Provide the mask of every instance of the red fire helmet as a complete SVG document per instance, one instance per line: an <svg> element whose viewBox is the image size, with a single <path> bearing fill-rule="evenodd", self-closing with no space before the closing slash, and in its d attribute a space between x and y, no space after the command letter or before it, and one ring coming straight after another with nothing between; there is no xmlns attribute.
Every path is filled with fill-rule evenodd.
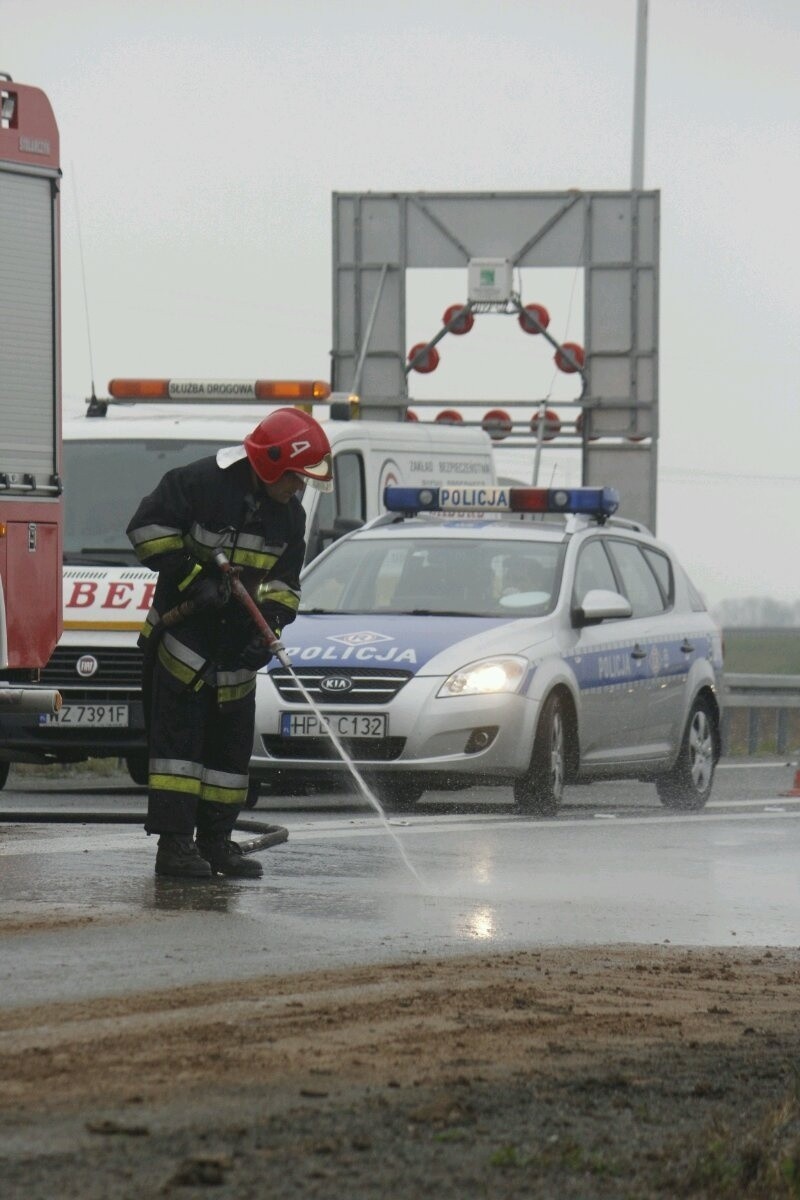
<svg viewBox="0 0 800 1200"><path fill-rule="evenodd" d="M271 413L244 439L244 448L249 462L260 479L269 484L275 483L287 472L291 471L303 476L309 484L323 491L332 491L333 479L331 449L328 438L320 424L310 415L300 409L282 408Z"/></svg>

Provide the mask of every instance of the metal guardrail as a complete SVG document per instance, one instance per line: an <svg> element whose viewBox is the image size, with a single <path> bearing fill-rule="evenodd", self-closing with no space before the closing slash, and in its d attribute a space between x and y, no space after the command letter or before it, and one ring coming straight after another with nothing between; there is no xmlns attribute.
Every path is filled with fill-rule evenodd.
<svg viewBox="0 0 800 1200"><path fill-rule="evenodd" d="M725 673L723 680L723 702L725 706L740 707L784 707L795 708L800 707L800 675L776 675L741 673Z"/></svg>
<svg viewBox="0 0 800 1200"><path fill-rule="evenodd" d="M747 754L756 754L765 747L783 754L800 746L800 675L779 675L732 673L724 674L721 702L723 707L722 730L723 753L730 753L735 742L745 744Z"/></svg>

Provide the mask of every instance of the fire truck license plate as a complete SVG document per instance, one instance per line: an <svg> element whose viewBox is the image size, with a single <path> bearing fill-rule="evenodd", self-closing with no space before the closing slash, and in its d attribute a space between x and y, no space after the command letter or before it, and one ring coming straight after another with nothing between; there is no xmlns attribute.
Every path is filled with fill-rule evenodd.
<svg viewBox="0 0 800 1200"><path fill-rule="evenodd" d="M322 715L335 734L340 737L381 738L387 736L388 728L387 714L341 713L326 712ZM282 712L281 717L281 736L295 738L323 736L324 732L316 715L309 713L298 713Z"/></svg>
<svg viewBox="0 0 800 1200"><path fill-rule="evenodd" d="M125 704L66 704L57 713L40 716L40 723L50 726L57 725L61 727L92 727L96 728L125 727L129 726L129 706Z"/></svg>

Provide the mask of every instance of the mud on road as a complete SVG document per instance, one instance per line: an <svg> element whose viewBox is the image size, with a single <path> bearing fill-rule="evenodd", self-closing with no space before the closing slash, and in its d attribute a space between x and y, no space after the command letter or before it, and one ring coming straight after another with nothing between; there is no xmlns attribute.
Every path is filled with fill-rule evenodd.
<svg viewBox="0 0 800 1200"><path fill-rule="evenodd" d="M77 1004L4 1008L0 1038L0 1189L5 1199L139 1200L152 1196L397 1198L548 1197L800 1197L800 952L690 950L665 947L561 949L407 963L163 991Z"/></svg>

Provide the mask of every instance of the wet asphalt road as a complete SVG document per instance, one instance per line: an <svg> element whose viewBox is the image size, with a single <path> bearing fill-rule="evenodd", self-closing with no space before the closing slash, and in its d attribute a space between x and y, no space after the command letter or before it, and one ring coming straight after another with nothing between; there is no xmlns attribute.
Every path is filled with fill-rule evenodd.
<svg viewBox="0 0 800 1200"><path fill-rule="evenodd" d="M252 816L289 829L289 841L261 853L263 880L185 883L153 877L154 842L137 825L0 823L0 1006L124 993L138 990L363 963L560 944L800 945L800 799L781 795L794 787L794 764L732 760L720 765L711 804L701 814L677 815L663 811L652 785L618 783L568 789L567 802L557 819L536 820L515 815L506 790L429 795L411 816L390 816L390 827L349 796L263 800ZM127 783L127 776L46 778L13 770L0 801L3 813L48 810L144 811L144 791Z"/></svg>

